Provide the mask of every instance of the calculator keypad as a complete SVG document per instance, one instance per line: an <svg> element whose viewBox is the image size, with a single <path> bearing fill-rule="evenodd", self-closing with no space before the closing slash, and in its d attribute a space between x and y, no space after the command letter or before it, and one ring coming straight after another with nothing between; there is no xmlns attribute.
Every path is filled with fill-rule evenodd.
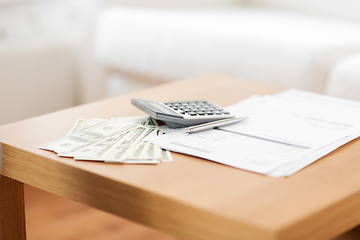
<svg viewBox="0 0 360 240"><path fill-rule="evenodd" d="M186 115L194 117L198 116L199 117L207 117L214 116L229 115L230 113L222 108L206 101L176 101L174 102L164 102L165 105L174 110L182 115Z"/></svg>

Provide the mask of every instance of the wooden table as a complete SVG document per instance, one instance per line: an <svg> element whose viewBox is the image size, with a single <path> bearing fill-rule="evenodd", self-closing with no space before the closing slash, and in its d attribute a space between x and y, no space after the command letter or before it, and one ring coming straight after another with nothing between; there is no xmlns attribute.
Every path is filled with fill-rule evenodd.
<svg viewBox="0 0 360 240"><path fill-rule="evenodd" d="M127 95L68 109L0 127L0 139L3 147L2 162L3 160L0 199L1 239L25 239L23 188L23 182L50 192L167 232L184 239L209 240L246 239L327 239L338 235L360 224L360 140L354 140L292 176L285 178L275 178L252 173L193 157L173 153L174 161L153 166L135 165L122 165L75 161L69 158L62 158L51 152L38 149L37 147L66 134L76 119L81 118L144 115L129 103L132 97L155 100L205 99L226 106L246 98L253 94L271 94L282 90L272 86L219 76L206 76L172 83Z"/></svg>

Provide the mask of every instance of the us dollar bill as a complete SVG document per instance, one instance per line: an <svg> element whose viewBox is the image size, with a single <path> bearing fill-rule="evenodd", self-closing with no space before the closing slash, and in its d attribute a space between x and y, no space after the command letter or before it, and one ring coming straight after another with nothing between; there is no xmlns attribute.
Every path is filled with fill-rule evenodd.
<svg viewBox="0 0 360 240"><path fill-rule="evenodd" d="M135 128L138 128L138 125L132 123L124 125L121 121L111 120L107 120L83 129L79 130L60 138L53 141L40 147L42 149L55 151L56 152L63 156L71 156L72 153L82 148L90 145L117 134L128 131Z"/></svg>
<svg viewBox="0 0 360 240"><path fill-rule="evenodd" d="M169 162L173 161L173 159L170 151L163 149L161 149L161 161L164 162Z"/></svg>
<svg viewBox="0 0 360 240"><path fill-rule="evenodd" d="M153 128L149 128L141 127L126 139L123 142L117 143L113 146L111 150L109 150L106 155L105 153L104 160L107 162L116 162L120 163L125 161L127 158L131 158L134 155L138 154L137 151L139 151L138 146L142 139L154 130Z"/></svg>
<svg viewBox="0 0 360 240"><path fill-rule="evenodd" d="M156 164L162 161L173 161L170 152L162 149L158 146L144 141L144 137L154 134L158 135L163 133L154 119L150 117L116 117L109 119L94 118L92 119L80 119L75 122L68 134L47 144L41 146L38 148L54 151L60 156L65 157L72 157L76 160L99 161L134 164Z"/></svg>
<svg viewBox="0 0 360 240"><path fill-rule="evenodd" d="M79 130L84 129L86 128L94 125L107 120L107 119L98 118L94 118L92 119L78 119L72 127L68 133L69 134L70 134Z"/></svg>
<svg viewBox="0 0 360 240"><path fill-rule="evenodd" d="M104 140L100 141L78 150L73 153L75 161L76 160L80 160L97 161L104 161L102 156L116 143L120 141L124 140L125 137L127 133L121 133Z"/></svg>

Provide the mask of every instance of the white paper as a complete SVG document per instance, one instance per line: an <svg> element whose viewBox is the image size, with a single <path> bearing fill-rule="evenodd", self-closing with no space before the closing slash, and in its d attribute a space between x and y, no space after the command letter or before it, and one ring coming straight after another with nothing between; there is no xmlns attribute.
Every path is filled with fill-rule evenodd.
<svg viewBox="0 0 360 240"><path fill-rule="evenodd" d="M250 118L243 122L212 130L191 134L185 134L183 129L171 130L166 135L149 137L145 140L159 145L163 148L207 159L246 170L278 177L291 175L344 144L360 136L360 103L298 90L288 90L272 96L254 96L227 108L232 114L239 116L249 116Z"/></svg>

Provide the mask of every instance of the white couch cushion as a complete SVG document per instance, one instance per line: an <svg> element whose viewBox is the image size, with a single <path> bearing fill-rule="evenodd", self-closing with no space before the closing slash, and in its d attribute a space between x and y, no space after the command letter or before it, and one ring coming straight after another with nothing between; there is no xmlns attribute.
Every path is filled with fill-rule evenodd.
<svg viewBox="0 0 360 240"><path fill-rule="evenodd" d="M266 9L253 8L243 8L212 10L203 11L199 10L155 10L117 7L103 11L98 20L96 39L96 53L100 60L105 64L112 67L142 74L164 78L175 79L204 74L213 73L224 74L281 85L287 87L294 87L317 91L322 91L326 80L327 75L332 63L342 55L360 48L360 25L356 22L351 22L302 14L298 14Z"/></svg>
<svg viewBox="0 0 360 240"><path fill-rule="evenodd" d="M279 8L284 8L296 10L306 11L316 13L333 15L338 16L348 17L360 19L360 0L244 0L249 4L256 4L266 6L271 6Z"/></svg>
<svg viewBox="0 0 360 240"><path fill-rule="evenodd" d="M331 72L329 77L329 81L325 92L331 95L348 98L360 101L360 53L352 55L347 56L339 60L334 66Z"/></svg>

